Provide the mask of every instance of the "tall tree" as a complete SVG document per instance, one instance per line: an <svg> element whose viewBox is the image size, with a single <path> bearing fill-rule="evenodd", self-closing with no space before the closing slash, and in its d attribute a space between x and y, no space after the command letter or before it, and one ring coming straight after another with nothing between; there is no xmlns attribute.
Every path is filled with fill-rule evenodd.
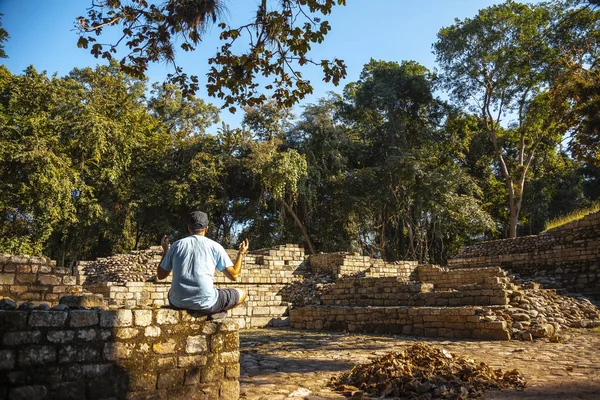
<svg viewBox="0 0 600 400"><path fill-rule="evenodd" d="M474 18L467 18L441 30L434 46L437 61L441 67L444 85L458 104L466 105L481 118L485 132L488 136L506 187L508 198L509 222L508 237L516 237L520 211L531 164L538 148L542 142L557 143L569 127L568 115L569 103L557 86L565 80L565 71L571 71L586 61L585 55L595 48L595 42L581 39L582 26L577 26L577 35L572 31L565 32L565 14L589 13L589 10L575 11L557 3L552 4L528 5L508 1L480 11ZM588 26L588 30L593 26L593 18L587 16Z"/></svg>

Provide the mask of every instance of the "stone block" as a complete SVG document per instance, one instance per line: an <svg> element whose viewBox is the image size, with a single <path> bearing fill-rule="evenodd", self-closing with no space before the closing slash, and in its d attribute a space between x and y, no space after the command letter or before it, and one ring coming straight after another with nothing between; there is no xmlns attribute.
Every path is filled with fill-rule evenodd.
<svg viewBox="0 0 600 400"><path fill-rule="evenodd" d="M75 276L71 276L67 275L62 277L62 284L65 285L69 286L76 285L77 283L77 279Z"/></svg>
<svg viewBox="0 0 600 400"><path fill-rule="evenodd" d="M58 354L59 363L87 362L98 361L100 357L99 352L94 348L87 345L67 345L60 348Z"/></svg>
<svg viewBox="0 0 600 400"><path fill-rule="evenodd" d="M36 365L43 365L48 363L55 362L57 357L56 350L53 346L28 346L30 347L21 348L18 353L19 366L26 367Z"/></svg>
<svg viewBox="0 0 600 400"><path fill-rule="evenodd" d="M119 328L115 330L115 336L120 339L129 339L133 338L138 335L139 331L138 329L132 328Z"/></svg>
<svg viewBox="0 0 600 400"><path fill-rule="evenodd" d="M190 336L186 339L186 343L185 352L189 354L200 353L208 351L208 345L206 336L202 335L196 336Z"/></svg>
<svg viewBox="0 0 600 400"><path fill-rule="evenodd" d="M184 380L185 370L181 369L173 369L175 370L166 371L159 373L157 383L157 389L168 389L173 388L179 386L183 386Z"/></svg>
<svg viewBox="0 0 600 400"><path fill-rule="evenodd" d="M148 326L152 324L152 310L134 310L133 312L134 316L134 320L135 326Z"/></svg>
<svg viewBox="0 0 600 400"><path fill-rule="evenodd" d="M219 362L225 364L238 363L239 361L240 355L239 351L230 351L228 352L224 352L219 354Z"/></svg>
<svg viewBox="0 0 600 400"><path fill-rule="evenodd" d="M104 344L103 354L104 358L111 361L119 359L128 358L132 353L134 348L134 344L130 343L114 342Z"/></svg>
<svg viewBox="0 0 600 400"><path fill-rule="evenodd" d="M0 326L2 326L4 330L20 330L26 328L27 323L28 311L10 310L0 310Z"/></svg>
<svg viewBox="0 0 600 400"><path fill-rule="evenodd" d="M47 398L48 391L46 387L42 385L34 385L30 386L24 386L10 389L8 400L42 400Z"/></svg>
<svg viewBox="0 0 600 400"><path fill-rule="evenodd" d="M66 343L70 342L74 339L75 335L75 331L51 331L47 333L47 340L53 343Z"/></svg>
<svg viewBox="0 0 600 400"><path fill-rule="evenodd" d="M59 303L61 304L65 304L72 308L84 307L88 308L97 307L104 307L103 295L99 294L84 294L80 296L64 296L60 298Z"/></svg>
<svg viewBox="0 0 600 400"><path fill-rule="evenodd" d="M54 275L44 274L37 276L37 280L38 284L43 285L53 286L56 285L60 285L62 282L61 278L58 277Z"/></svg>
<svg viewBox="0 0 600 400"><path fill-rule="evenodd" d="M97 325L99 321L98 314L98 310L71 310L69 314L70 316L69 326L74 327L84 327Z"/></svg>
<svg viewBox="0 0 600 400"><path fill-rule="evenodd" d="M15 276L15 281L21 284L35 284L37 279L37 275L36 274L24 273L19 273L19 271L18 270Z"/></svg>
<svg viewBox="0 0 600 400"><path fill-rule="evenodd" d="M179 321L179 311L177 310L165 309L155 310L156 320L159 325L170 324L177 324Z"/></svg>
<svg viewBox="0 0 600 400"><path fill-rule="evenodd" d="M41 311L35 310L30 313L28 321L29 326L36 327L64 327L68 314L67 312L61 311Z"/></svg>
<svg viewBox="0 0 600 400"><path fill-rule="evenodd" d="M197 366L201 366L206 365L207 361L207 356L203 355L197 355L195 356L179 356L177 366L180 368L185 368Z"/></svg>
<svg viewBox="0 0 600 400"><path fill-rule="evenodd" d="M153 349L155 353L160 354L172 354L176 352L177 344L175 340L173 339L169 339L169 340L165 342L157 343L153 344ZM188 340L189 342L189 337Z"/></svg>
<svg viewBox="0 0 600 400"><path fill-rule="evenodd" d="M203 367L201 375L201 382L204 383L215 382L220 381L224 378L225 366L217 362L210 362Z"/></svg>
<svg viewBox="0 0 600 400"><path fill-rule="evenodd" d="M131 310L101 310L100 313L100 327L124 327L131 326L133 319L133 315Z"/></svg>
<svg viewBox="0 0 600 400"><path fill-rule="evenodd" d="M156 388L157 375L152 373L135 373L130 375L130 387L131 391L152 391L153 393Z"/></svg>
<svg viewBox="0 0 600 400"><path fill-rule="evenodd" d="M94 340L97 336L97 331L94 329L81 329L76 332L76 336L78 340L89 341L90 341Z"/></svg>
<svg viewBox="0 0 600 400"><path fill-rule="evenodd" d="M185 377L184 384L187 385L195 385L199 383L202 369L198 367L194 367L196 368L191 368L186 370L185 373Z"/></svg>
<svg viewBox="0 0 600 400"><path fill-rule="evenodd" d="M81 365L82 374L86 377L97 377L106 376L110 375L113 370L113 363L101 363L99 364L85 364Z"/></svg>
<svg viewBox="0 0 600 400"><path fill-rule="evenodd" d="M15 352L12 350L0 350L0 370L10 370L14 369L15 365Z"/></svg>
<svg viewBox="0 0 600 400"><path fill-rule="evenodd" d="M145 328L145 330L144 335L147 337L156 337L160 336L161 332L161 328L156 326L149 326Z"/></svg>
<svg viewBox="0 0 600 400"><path fill-rule="evenodd" d="M6 332L3 337L2 342L3 346L16 346L24 344L35 344L40 342L41 338L41 331L26 331L24 332Z"/></svg>
<svg viewBox="0 0 600 400"><path fill-rule="evenodd" d="M240 386L238 380L226 380L221 383L219 391L219 399L224 400L235 400L239 399L240 395Z"/></svg>
<svg viewBox="0 0 600 400"><path fill-rule="evenodd" d="M238 363L234 363L236 364L232 364L226 365L225 372L225 377L228 378L234 378L236 379L240 377L240 364Z"/></svg>
<svg viewBox="0 0 600 400"><path fill-rule="evenodd" d="M13 285L15 282L15 274L0 273L0 285Z"/></svg>

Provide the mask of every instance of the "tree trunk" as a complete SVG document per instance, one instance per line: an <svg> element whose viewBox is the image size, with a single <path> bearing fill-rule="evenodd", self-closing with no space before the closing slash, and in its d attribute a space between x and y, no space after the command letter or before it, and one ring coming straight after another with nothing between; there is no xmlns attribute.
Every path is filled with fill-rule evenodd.
<svg viewBox="0 0 600 400"><path fill-rule="evenodd" d="M286 209L290 214L300 229L303 235L306 240L311 254L315 254L316 252L313 244L306 230L304 225L301 221L288 203L284 200L282 200L283 204Z"/></svg>

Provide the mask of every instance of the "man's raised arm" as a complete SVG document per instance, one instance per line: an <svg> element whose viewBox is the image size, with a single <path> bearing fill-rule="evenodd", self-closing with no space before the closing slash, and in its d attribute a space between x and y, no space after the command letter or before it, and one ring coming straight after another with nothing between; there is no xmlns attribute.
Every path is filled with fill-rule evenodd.
<svg viewBox="0 0 600 400"><path fill-rule="evenodd" d="M243 257L247 252L249 247L249 242L247 238L240 243L238 253L234 265L227 268L223 271L226 276L231 280L236 281L241 273Z"/></svg>
<svg viewBox="0 0 600 400"><path fill-rule="evenodd" d="M163 250L161 260L158 265L156 274L158 279L160 280L165 279L169 274L171 272L164 269L160 267L170 247L170 243L166 235L165 234L161 241L161 246Z"/></svg>

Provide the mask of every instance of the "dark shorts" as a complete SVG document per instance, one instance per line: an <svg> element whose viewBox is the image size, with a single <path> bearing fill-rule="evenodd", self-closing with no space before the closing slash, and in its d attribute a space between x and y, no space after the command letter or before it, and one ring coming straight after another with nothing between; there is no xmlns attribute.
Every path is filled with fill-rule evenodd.
<svg viewBox="0 0 600 400"><path fill-rule="evenodd" d="M234 289L217 289L218 294L216 303L212 307L208 309L202 310L193 310L199 312L203 314L214 314L222 312L226 309L235 306L238 302L240 297L238 290ZM169 302L171 307L179 309L172 304Z"/></svg>
<svg viewBox="0 0 600 400"><path fill-rule="evenodd" d="M238 302L240 297L237 289L217 289L218 295L216 303L210 309L206 310L202 310L203 313L209 314L213 314L222 312L226 309L235 306Z"/></svg>

